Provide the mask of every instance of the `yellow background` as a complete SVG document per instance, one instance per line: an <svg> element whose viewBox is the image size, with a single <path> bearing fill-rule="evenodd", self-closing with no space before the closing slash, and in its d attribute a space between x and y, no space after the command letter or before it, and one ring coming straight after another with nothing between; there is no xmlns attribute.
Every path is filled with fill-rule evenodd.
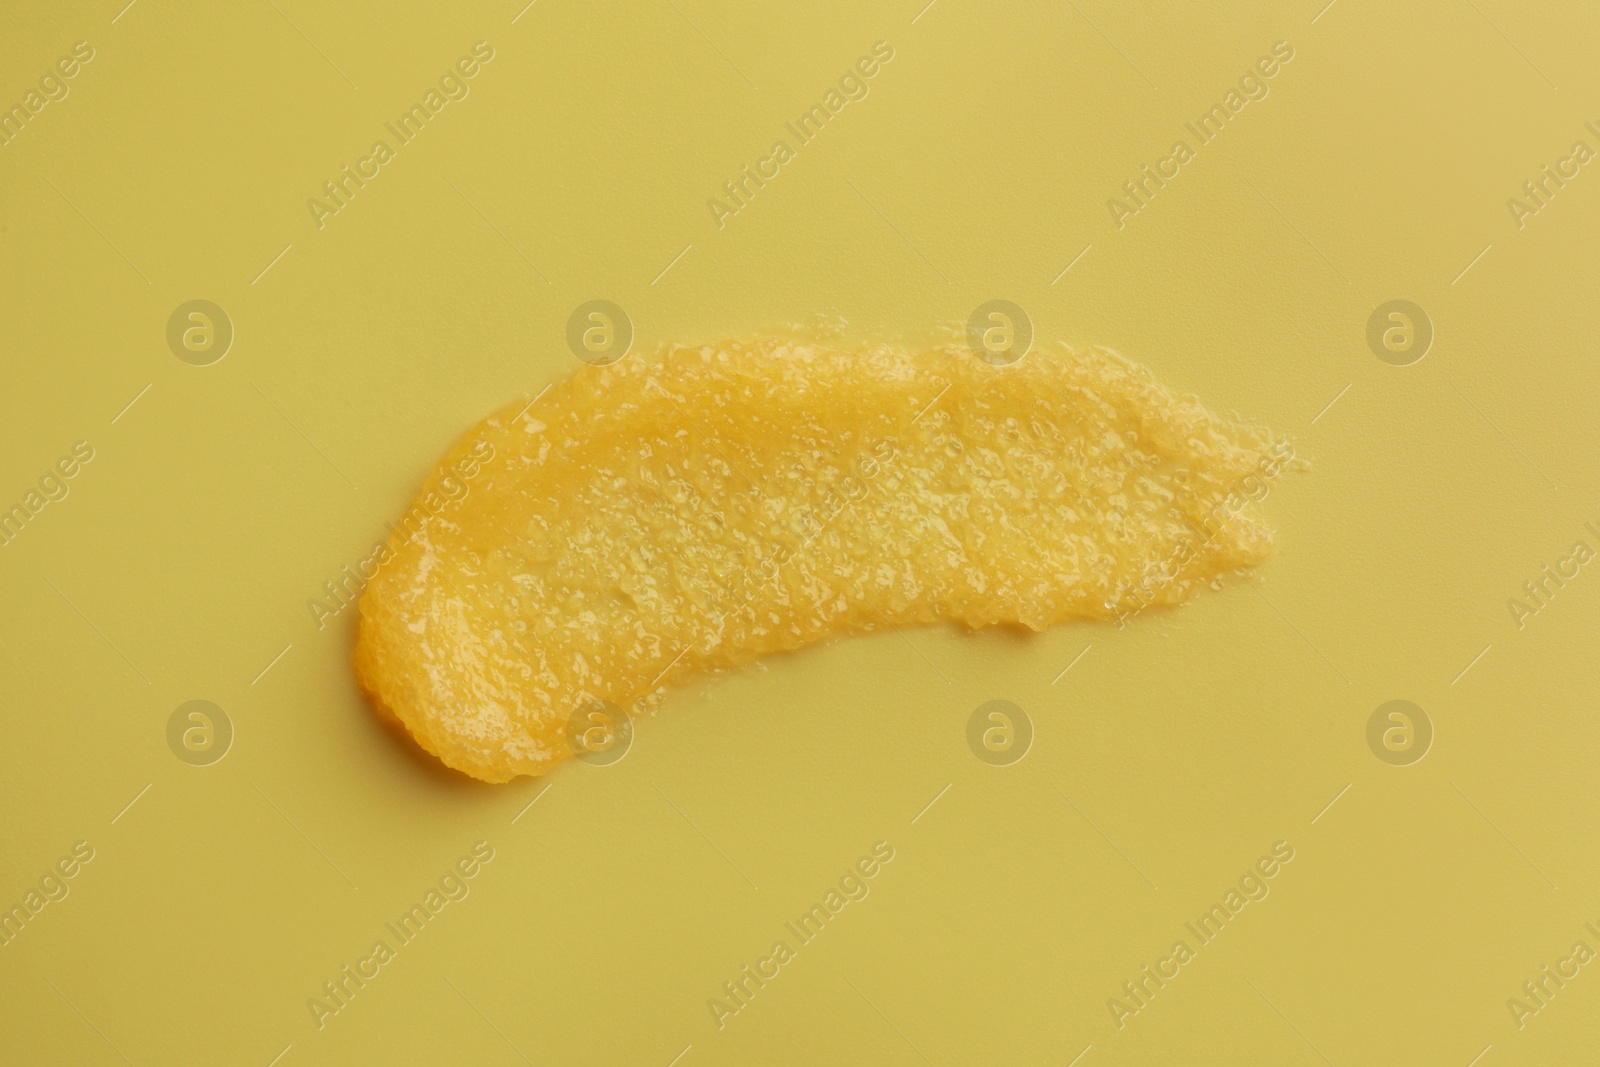
<svg viewBox="0 0 1600 1067"><path fill-rule="evenodd" d="M1600 165L1590 164L1519 231L1505 202L1600 122L1600 11L1581 2L1112 4L739 4L710 0L366 5L341 11L300 0L9 5L0 37L0 103L16 103L78 39L97 55L0 155L0 505L10 507L79 439L97 456L0 554L0 905L15 904L76 840L97 855L0 955L0 1058L9 1064L671 1063L1116 1064L1571 1064L1594 1062L1600 964L1591 964L1520 1031L1505 1002L1600 922L1595 651L1600 564L1590 564L1519 631L1505 602L1600 520L1595 404ZM615 767L565 766L545 781L488 787L434 769L373 721L351 682L352 610L319 631L305 602L369 550L452 439L489 410L582 368L563 341L569 312L593 297L617 301L636 324L635 350L844 319L843 338L930 339L993 297L1027 308L1040 338L1114 346L1214 407L1288 432L1313 469L1281 479L1266 502L1281 548L1256 578L1128 626L1066 625L1029 639L935 629L850 640L676 693ZM497 851L472 886L319 1032L305 1003L479 839ZM871 887L720 1031L705 1005L879 839L897 850ZM1279 839L1297 855L1236 920L1120 1031L1105 1005ZM705 203L881 39L895 58L747 207L718 230ZM1105 203L1282 39L1296 58L1120 231ZM320 231L305 204L480 39L496 57ZM1427 358L1404 368L1379 362L1364 339L1372 309L1395 297L1422 305L1437 331ZM967 715L996 697L1019 702L1037 730L1026 759L997 769L966 749ZM1399 697L1425 708L1437 737L1421 763L1386 766L1364 740L1372 709ZM192 298L222 305L237 334L220 363L190 367L166 348L167 316ZM186 766L164 740L172 709L199 697L225 708L237 735L221 763Z"/></svg>

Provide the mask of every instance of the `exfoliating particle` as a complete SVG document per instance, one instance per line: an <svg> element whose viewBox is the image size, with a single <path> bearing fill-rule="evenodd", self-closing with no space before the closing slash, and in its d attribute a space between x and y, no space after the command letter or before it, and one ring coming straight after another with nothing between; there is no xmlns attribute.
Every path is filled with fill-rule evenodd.
<svg viewBox="0 0 1600 1067"><path fill-rule="evenodd" d="M915 354L886 344L846 352L805 345L723 343L590 368L484 420L453 447L391 535L361 602L356 676L377 705L447 765L489 782L542 773L575 751L569 722L586 722L596 708L645 709L663 687L841 634L949 620L974 628L1009 622L1038 630L1070 617L1121 620L1151 605L1176 603L1223 573L1262 562L1272 543L1253 498L1294 456L1286 440L1216 417L1111 351L1046 347L1009 366L996 366L954 347Z"/></svg>

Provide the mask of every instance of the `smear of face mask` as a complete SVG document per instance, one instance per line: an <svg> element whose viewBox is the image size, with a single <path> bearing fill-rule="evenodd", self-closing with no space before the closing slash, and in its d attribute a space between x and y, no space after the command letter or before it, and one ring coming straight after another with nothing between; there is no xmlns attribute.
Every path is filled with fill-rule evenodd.
<svg viewBox="0 0 1600 1067"><path fill-rule="evenodd" d="M573 752L567 724L599 705L644 712L675 684L847 633L950 621L972 628L1011 623L1037 630L1073 618L1127 620L1148 608L1179 602L1225 573L1261 563L1273 540L1256 503L1294 456L1287 440L1210 414L1194 398L1175 396L1143 369L1108 351L1045 348L1010 366L993 366L956 347L914 353L885 344L846 352L804 345L724 343L589 368L484 420L457 443L397 525L361 602L356 674L377 708L448 765L487 782L543 773Z"/></svg>

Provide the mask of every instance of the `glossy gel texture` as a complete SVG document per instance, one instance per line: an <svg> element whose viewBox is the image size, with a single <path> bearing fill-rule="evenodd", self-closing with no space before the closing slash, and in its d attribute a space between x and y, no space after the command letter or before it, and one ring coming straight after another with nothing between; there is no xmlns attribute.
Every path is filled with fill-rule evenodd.
<svg viewBox="0 0 1600 1067"><path fill-rule="evenodd" d="M847 352L802 345L724 343L589 368L484 420L452 449L392 537L361 602L356 668L363 689L443 763L488 782L541 774L568 755L567 718L601 700L638 713L674 683L851 632L952 620L972 628L1010 622L1037 630L1072 617L1122 619L1147 606L1177 602L1223 573L1263 561L1272 538L1245 488L1275 474L1293 451L1266 431L1220 419L1111 351L1044 348L1009 366L994 366L957 347L914 353L885 344Z"/></svg>

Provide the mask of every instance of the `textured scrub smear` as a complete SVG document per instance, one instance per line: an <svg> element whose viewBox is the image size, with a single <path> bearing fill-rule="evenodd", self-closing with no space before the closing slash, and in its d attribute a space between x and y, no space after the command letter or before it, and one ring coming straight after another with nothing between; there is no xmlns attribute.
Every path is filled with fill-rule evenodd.
<svg viewBox="0 0 1600 1067"><path fill-rule="evenodd" d="M951 620L974 628L1007 622L1037 629L1074 617L1124 620L1147 606L1179 601L1225 572L1262 562L1272 539L1251 498L1293 457L1287 442L1209 414L1195 399L1175 396L1140 368L1105 350L1044 349L1002 368L950 347L915 354L889 345L844 352L803 345L723 343L587 369L483 421L453 448L394 531L361 602L356 674L377 705L447 765L489 782L542 773L570 754L566 721L603 700L636 712L655 706L659 691L686 679L851 632Z"/></svg>

